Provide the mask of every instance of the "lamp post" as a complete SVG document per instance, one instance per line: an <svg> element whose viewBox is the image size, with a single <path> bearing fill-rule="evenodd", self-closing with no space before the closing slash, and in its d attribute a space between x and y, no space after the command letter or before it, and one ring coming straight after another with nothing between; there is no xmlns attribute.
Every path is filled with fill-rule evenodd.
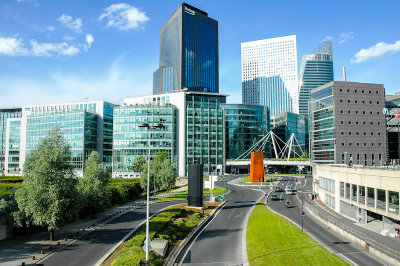
<svg viewBox="0 0 400 266"><path fill-rule="evenodd" d="M148 142L148 171L147 182L146 203L146 238L145 243L146 261L146 265L148 265L149 255L149 241L150 243L149 235L149 196L150 176L150 150L151 146L150 145L151 143L150 132L148 131L148 137L149 135ZM151 125L147 123L141 123L137 126L141 127L145 127L149 129L148 130L152 127L155 128L162 128L163 126L162 124L158 123Z"/></svg>

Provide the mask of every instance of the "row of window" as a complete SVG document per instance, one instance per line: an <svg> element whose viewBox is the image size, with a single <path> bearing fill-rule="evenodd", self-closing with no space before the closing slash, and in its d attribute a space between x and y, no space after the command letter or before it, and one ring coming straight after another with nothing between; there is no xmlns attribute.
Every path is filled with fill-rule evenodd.
<svg viewBox="0 0 400 266"><path fill-rule="evenodd" d="M352 132L348 132L348 135L351 136L352 134ZM373 136L374 134L374 132L370 132L370 135ZM363 132L365 133L362 135L366 136L367 134L367 132ZM379 132L376 134L379 136L382 134ZM359 133L360 132L356 132L355 136L356 134L358 137ZM342 137L344 134L344 132L341 132Z"/></svg>
<svg viewBox="0 0 400 266"><path fill-rule="evenodd" d="M348 146L352 146L352 143L350 142L349 141ZM359 147L360 145L360 143L356 143L356 146ZM374 145L374 143L371 143L370 146L373 147ZM345 146L345 143L342 142L342 146ZM364 143L365 148L367 145L367 143ZM381 145L381 143L378 143L379 148Z"/></svg>
<svg viewBox="0 0 400 266"><path fill-rule="evenodd" d="M362 89L361 91L360 89L360 92L364 94L364 92L365 94L367 90ZM373 90L368 90L369 95L370 94L373 94ZM346 92L351 93L349 92L353 92L353 90L347 89ZM357 88L356 90L355 88L354 93L358 93L359 91ZM379 90L375 90L375 93L378 94L379 94ZM341 89L339 89L340 92L344 92L345 90Z"/></svg>
<svg viewBox="0 0 400 266"><path fill-rule="evenodd" d="M358 121L355 121L356 126L357 125L362 124ZM340 123L342 125L346 124L344 123L346 122L342 120ZM367 125L367 122L365 121L362 122L363 125ZM348 124L351 125L352 123L352 121L348 121ZM380 125L380 122L377 122L377 125ZM373 122L370 122L371 125L373 125Z"/></svg>

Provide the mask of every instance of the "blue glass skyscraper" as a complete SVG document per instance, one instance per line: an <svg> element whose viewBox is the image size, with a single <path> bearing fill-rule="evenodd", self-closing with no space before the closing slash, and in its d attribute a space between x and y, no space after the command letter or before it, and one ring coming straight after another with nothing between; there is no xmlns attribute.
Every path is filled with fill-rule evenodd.
<svg viewBox="0 0 400 266"><path fill-rule="evenodd" d="M187 88L188 91L193 91L219 93L218 60L218 22L211 18L209 18L207 13L190 5L183 3L174 13L160 31L160 44L159 67L154 73L153 78L153 94L169 93L175 91L179 91Z"/></svg>
<svg viewBox="0 0 400 266"><path fill-rule="evenodd" d="M310 100L311 94L311 90L334 80L333 65L332 42L328 40L320 43L313 49L311 53L307 55L303 55L300 69L300 73L299 96L299 113L303 115L308 116L308 103Z"/></svg>

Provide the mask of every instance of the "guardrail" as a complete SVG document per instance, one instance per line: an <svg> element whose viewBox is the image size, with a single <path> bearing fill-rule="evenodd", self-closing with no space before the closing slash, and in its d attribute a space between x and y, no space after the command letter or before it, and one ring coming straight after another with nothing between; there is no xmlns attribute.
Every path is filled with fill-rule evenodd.
<svg viewBox="0 0 400 266"><path fill-rule="evenodd" d="M363 232L352 227L346 224L341 222L329 215L327 215L311 205L307 202L305 202L305 207L310 210L317 216L323 220L335 226L352 235L360 240L365 242L367 248L371 247L382 253L395 259L400 262L400 252L382 244L379 242L369 237Z"/></svg>

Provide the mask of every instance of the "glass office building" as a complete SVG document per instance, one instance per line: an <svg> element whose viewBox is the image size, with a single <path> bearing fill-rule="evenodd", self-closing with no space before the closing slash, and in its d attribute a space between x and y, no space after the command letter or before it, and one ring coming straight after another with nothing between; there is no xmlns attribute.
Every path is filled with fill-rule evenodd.
<svg viewBox="0 0 400 266"><path fill-rule="evenodd" d="M268 107L257 105L233 104L223 104L222 107L224 111L225 129L225 148L226 160L232 159L236 159L251 148L255 144L264 136L267 135L270 130L270 116ZM269 156L269 146L266 144L264 153Z"/></svg>
<svg viewBox="0 0 400 266"><path fill-rule="evenodd" d="M319 44L312 50L310 54L303 56L300 68L299 82L299 112L301 115L308 116L308 104L310 100L311 94L311 90L334 80L333 67L332 41L324 41Z"/></svg>
<svg viewBox="0 0 400 266"><path fill-rule="evenodd" d="M163 105L138 105L118 107L114 109L113 153L113 176L130 177L138 177L137 173L133 173L132 164L137 156L143 156L147 159L149 147L148 141L150 136L150 153L152 158L156 152L161 152L166 151L174 167L177 168L178 161L177 150L177 108L171 104ZM161 128L143 128L139 127L139 123L147 123L149 124L160 123L164 126Z"/></svg>
<svg viewBox="0 0 400 266"><path fill-rule="evenodd" d="M174 13L160 31L160 43L159 68L153 73L153 94L162 94L185 89L192 91L219 93L218 62L218 22L209 17L207 13L190 5L183 3Z"/></svg>
<svg viewBox="0 0 400 266"><path fill-rule="evenodd" d="M272 116L284 112L291 112L298 113L298 88L297 65L297 54L296 35L281 37L241 43L242 81L242 100L243 104L250 104L268 106Z"/></svg>
<svg viewBox="0 0 400 266"><path fill-rule="evenodd" d="M374 166L383 165L386 160L386 148L387 144L385 115L383 113L385 106L385 90L382 84L377 84L333 81L312 90L311 97L309 114L310 122L310 139L311 159L317 163L324 163L347 164L350 162L357 165Z"/></svg>
<svg viewBox="0 0 400 266"><path fill-rule="evenodd" d="M203 164L203 171L205 175L217 175L217 166L224 164L223 148L224 144L223 123L223 113L221 104L226 102L226 96L217 94L214 96L210 95L192 94L185 94L186 108L186 170L189 164Z"/></svg>
<svg viewBox="0 0 400 266"><path fill-rule="evenodd" d="M38 112L34 111L27 117L26 150L27 156L32 150L36 149L39 144L48 134L53 128L59 128L64 138L70 146L72 154L71 161L76 171L83 171L85 161L92 151L96 151L97 137L97 115L94 113L87 110L59 111L55 110L50 111Z"/></svg>
<svg viewBox="0 0 400 266"><path fill-rule="evenodd" d="M310 119L310 141L311 157L314 163L335 163L335 136L333 102L333 85L322 88L319 88L312 91L311 95L309 115Z"/></svg>
<svg viewBox="0 0 400 266"><path fill-rule="evenodd" d="M281 114L271 117L271 124L273 132L279 137L282 141L287 142L293 134L294 134L302 149L296 146L296 151L300 156L302 153L301 151L308 153L308 123L307 119L303 116L295 113L286 112ZM279 148L283 149L283 146ZM280 144L284 144L279 142L278 142ZM297 143L294 144L297 145Z"/></svg>
<svg viewBox="0 0 400 266"><path fill-rule="evenodd" d="M10 118L17 118L21 117L22 113L22 108L8 108L6 109L0 109L0 174L3 174L5 170L6 166L5 167L6 141L6 137L7 119Z"/></svg>
<svg viewBox="0 0 400 266"><path fill-rule="evenodd" d="M15 119L10 119L8 120L7 131L7 149L6 153L8 158L6 158L7 166L7 174L18 174L20 170L19 164L20 144L20 139L21 119L19 118Z"/></svg>
<svg viewBox="0 0 400 266"><path fill-rule="evenodd" d="M389 161L391 161L395 159L398 160L400 159L400 118L396 118L396 114L400 114L400 92L393 95L386 95L386 107L387 109L385 114L387 127L388 147L388 151L387 153Z"/></svg>

